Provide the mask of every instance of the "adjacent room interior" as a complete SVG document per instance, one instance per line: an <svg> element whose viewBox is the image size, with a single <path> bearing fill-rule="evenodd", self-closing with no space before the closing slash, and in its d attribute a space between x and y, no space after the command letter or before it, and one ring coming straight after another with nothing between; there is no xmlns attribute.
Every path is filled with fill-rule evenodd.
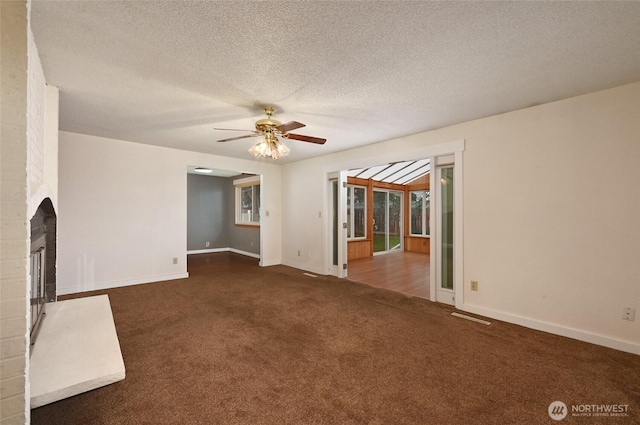
<svg viewBox="0 0 640 425"><path fill-rule="evenodd" d="M188 166L187 171L187 240L186 255L193 255L226 251L230 251L260 259L260 194L261 188L259 175L210 168L199 166Z"/></svg>
<svg viewBox="0 0 640 425"><path fill-rule="evenodd" d="M429 221L430 207L430 165L428 159L406 161L347 171L347 243L348 279L403 293L429 299L430 287L430 225Z"/></svg>

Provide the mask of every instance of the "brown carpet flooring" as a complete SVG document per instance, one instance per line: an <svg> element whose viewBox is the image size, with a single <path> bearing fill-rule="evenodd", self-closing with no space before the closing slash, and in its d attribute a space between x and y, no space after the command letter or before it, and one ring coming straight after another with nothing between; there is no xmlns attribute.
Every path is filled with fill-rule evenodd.
<svg viewBox="0 0 640 425"><path fill-rule="evenodd" d="M191 278L87 293L82 296L106 293L110 299L127 373L124 381L32 410L32 424L511 424L580 423L589 424L640 424L640 356L629 354L501 322L486 326L450 316L453 309L421 299L330 277L306 277L298 270L282 266L259 268L255 259L225 253L189 256ZM628 404L628 417L568 417L560 422L551 420L546 409L556 399L568 404Z"/></svg>

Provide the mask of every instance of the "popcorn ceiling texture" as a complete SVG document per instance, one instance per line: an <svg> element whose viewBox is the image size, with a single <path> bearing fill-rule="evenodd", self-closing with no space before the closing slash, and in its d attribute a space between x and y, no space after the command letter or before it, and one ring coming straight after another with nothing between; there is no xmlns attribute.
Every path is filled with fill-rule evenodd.
<svg viewBox="0 0 640 425"><path fill-rule="evenodd" d="M252 139L217 145L215 140L239 134L213 131L213 127L252 129L256 119L263 117L259 105L274 104L279 121L297 120L308 125L299 133L328 138L325 146L289 141L293 153L281 162L298 160L386 140L637 81L640 70L640 3L634 2L124 2L33 2L32 23L47 82L60 88L60 130L235 157L246 158Z"/></svg>

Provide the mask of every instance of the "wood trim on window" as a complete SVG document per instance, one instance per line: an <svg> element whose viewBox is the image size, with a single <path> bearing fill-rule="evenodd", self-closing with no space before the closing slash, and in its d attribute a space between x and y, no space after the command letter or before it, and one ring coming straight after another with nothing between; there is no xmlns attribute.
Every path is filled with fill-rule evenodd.
<svg viewBox="0 0 640 425"><path fill-rule="evenodd" d="M370 179L365 179L354 177L347 177L347 184L359 186L363 186L367 188L367 205L366 209L367 235L367 239L353 240L348 242L348 260L365 257L368 255L363 255L363 249L369 251L369 256L373 256L373 245L371 237L373 234L373 192L375 188L400 191L404 193L404 210L403 214L405 243L404 246L404 251L429 253L429 236L410 235L410 192L430 190L430 174L427 174L414 181L407 185L402 185L375 181Z"/></svg>

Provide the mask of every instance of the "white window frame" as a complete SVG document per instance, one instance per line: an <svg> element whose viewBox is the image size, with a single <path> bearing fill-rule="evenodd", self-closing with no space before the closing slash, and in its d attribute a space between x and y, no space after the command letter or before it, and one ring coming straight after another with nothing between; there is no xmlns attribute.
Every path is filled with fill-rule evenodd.
<svg viewBox="0 0 640 425"><path fill-rule="evenodd" d="M252 205L255 205L256 199L256 192L257 190L259 200L262 198L260 191L261 190L260 181L260 176L253 176L235 180L233 182L235 189L235 225L250 226L260 227L261 208L259 206L253 210L258 210L258 221L248 220L243 219L242 212L242 189L248 187L252 187Z"/></svg>
<svg viewBox="0 0 640 425"><path fill-rule="evenodd" d="M430 228L427 224L427 220L426 220L428 208L426 204L427 200L426 193L429 193L429 200L430 198L431 190L410 190L409 193L409 232L409 236L414 237L430 237ZM411 195L414 193L422 193L422 210L421 214L422 226L422 233L414 233L412 228L413 224L411 219L412 207L412 202Z"/></svg>
<svg viewBox="0 0 640 425"><path fill-rule="evenodd" d="M347 184L347 198L352 201L347 209L351 211L347 211L347 215L352 217L351 221L349 224L348 235L355 235L355 220L353 219L355 216L355 205L353 201L355 199L354 192L354 188L359 188L364 190L364 213L365 217L364 230L364 236L355 237L353 236L347 238L348 241L366 240L367 238L367 187L359 185L353 185Z"/></svg>

